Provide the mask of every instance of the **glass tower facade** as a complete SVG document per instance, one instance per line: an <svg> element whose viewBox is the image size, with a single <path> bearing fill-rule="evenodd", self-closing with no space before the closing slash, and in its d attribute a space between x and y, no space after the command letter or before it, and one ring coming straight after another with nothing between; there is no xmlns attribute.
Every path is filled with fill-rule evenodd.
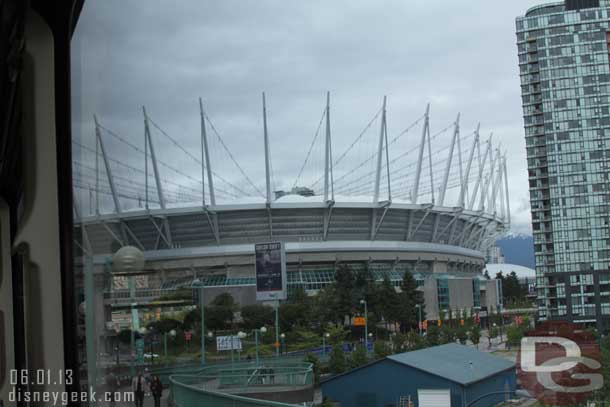
<svg viewBox="0 0 610 407"><path fill-rule="evenodd" d="M546 4L532 8L516 20L518 53L522 95L536 264L537 299L540 319L565 320L593 325L604 331L610 330L610 237L609 224L610 190L608 182L610 150L610 0L575 0Z"/></svg>

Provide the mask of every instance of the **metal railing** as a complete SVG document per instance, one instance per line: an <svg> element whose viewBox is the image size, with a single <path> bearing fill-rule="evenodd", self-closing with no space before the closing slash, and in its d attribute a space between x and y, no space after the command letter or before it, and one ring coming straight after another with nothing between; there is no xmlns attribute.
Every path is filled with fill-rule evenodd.
<svg viewBox="0 0 610 407"><path fill-rule="evenodd" d="M242 394L267 394L313 389L313 366L309 363L286 360L238 363L232 366L217 365L201 368L194 374L172 374L169 378L170 393L174 405L178 407L197 405L204 405L240 407L262 406L275 407L293 407L297 405L247 397Z"/></svg>

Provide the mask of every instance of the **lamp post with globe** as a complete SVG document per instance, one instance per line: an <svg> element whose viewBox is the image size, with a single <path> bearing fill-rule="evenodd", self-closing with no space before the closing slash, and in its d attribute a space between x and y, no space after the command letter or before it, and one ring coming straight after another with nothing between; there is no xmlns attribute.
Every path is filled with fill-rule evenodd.
<svg viewBox="0 0 610 407"><path fill-rule="evenodd" d="M281 333L280 336L281 344L281 348L282 348L284 353L287 354L287 345L285 349L285 341L286 337L285 333ZM280 353L282 353L281 351Z"/></svg>
<svg viewBox="0 0 610 407"><path fill-rule="evenodd" d="M199 300L200 311L201 323L200 322L201 329L201 365L205 365L205 310L204 293L205 283L199 279L195 279L192 283L192 287L194 290L198 290L199 296L198 294Z"/></svg>
<svg viewBox="0 0 610 407"><path fill-rule="evenodd" d="M247 334L245 332L241 331L239 331L237 335L238 339L239 337L240 342L247 337ZM241 361L241 350L242 352L243 342L242 345L238 349L238 360Z"/></svg>
<svg viewBox="0 0 610 407"><path fill-rule="evenodd" d="M139 249L133 246L124 246L115 253L112 258L112 268L113 276L126 276L128 280L128 284L130 295L132 319L131 334L131 355L130 372L133 377L135 374L135 363L134 359L135 353L135 333L139 328L139 322L137 305L135 301L136 290L134 276L140 274L144 274L144 270L145 261L143 252Z"/></svg>
<svg viewBox="0 0 610 407"><path fill-rule="evenodd" d="M267 328L264 326L258 329L254 329L255 337L255 347L256 363L257 367L259 363L259 339L258 341L259 335L259 331L262 335L263 334L267 332Z"/></svg>

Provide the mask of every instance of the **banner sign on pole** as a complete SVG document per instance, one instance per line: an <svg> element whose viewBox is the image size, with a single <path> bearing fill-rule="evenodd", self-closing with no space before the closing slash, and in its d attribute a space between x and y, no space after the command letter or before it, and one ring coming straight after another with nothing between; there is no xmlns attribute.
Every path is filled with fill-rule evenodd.
<svg viewBox="0 0 610 407"><path fill-rule="evenodd" d="M144 362L144 348L145 344L143 339L137 339L135 345L136 343L137 359L137 363L139 364L143 364Z"/></svg>
<svg viewBox="0 0 610 407"><path fill-rule="evenodd" d="M232 349L242 351L242 344L241 339L237 336L217 336L216 341L217 351L229 351Z"/></svg>
<svg viewBox="0 0 610 407"><path fill-rule="evenodd" d="M365 326L366 324L366 319L363 317L354 317L354 326Z"/></svg>
<svg viewBox="0 0 610 407"><path fill-rule="evenodd" d="M278 242L255 244L256 270L256 285L257 289L256 296L256 301L286 300L287 295L286 258L283 243Z"/></svg>

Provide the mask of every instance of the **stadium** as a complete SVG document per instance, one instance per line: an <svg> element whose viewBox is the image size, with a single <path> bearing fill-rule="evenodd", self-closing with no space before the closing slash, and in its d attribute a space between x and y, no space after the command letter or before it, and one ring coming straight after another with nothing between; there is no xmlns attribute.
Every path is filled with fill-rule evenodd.
<svg viewBox="0 0 610 407"><path fill-rule="evenodd" d="M285 243L288 288L302 286L311 295L333 281L336 268L345 264L355 270L367 268L376 282L388 276L397 289L405 271L412 272L425 296L427 318L436 319L442 309L485 309L501 306L501 286L483 276L486 249L511 226L505 158L490 140L482 141L479 128L464 135L460 128L460 117L431 135L429 105L421 116L395 136L388 137L386 101L340 156L334 158L328 97L305 159L291 188L276 188L273 166L264 95L261 145L264 156L264 185L256 185L238 161L200 103L200 148L189 147L160 127L144 110L144 141L141 146L95 119L93 137L87 134L73 143L77 159L74 164L76 258L81 268L91 265L96 273L96 313L106 318L97 321L97 333L121 329L130 319L120 320L115 316L135 302L144 310L161 306L159 299L181 288L190 288L195 280L203 281L206 303L222 292L230 292L241 305L255 303L254 244L268 242ZM126 277L112 274L112 256L121 246L137 246L144 254L147 266L136 278L135 290L130 290ZM142 157L137 164L132 158L138 154ZM179 153L169 155L170 147ZM179 305L179 300L164 305Z"/></svg>

